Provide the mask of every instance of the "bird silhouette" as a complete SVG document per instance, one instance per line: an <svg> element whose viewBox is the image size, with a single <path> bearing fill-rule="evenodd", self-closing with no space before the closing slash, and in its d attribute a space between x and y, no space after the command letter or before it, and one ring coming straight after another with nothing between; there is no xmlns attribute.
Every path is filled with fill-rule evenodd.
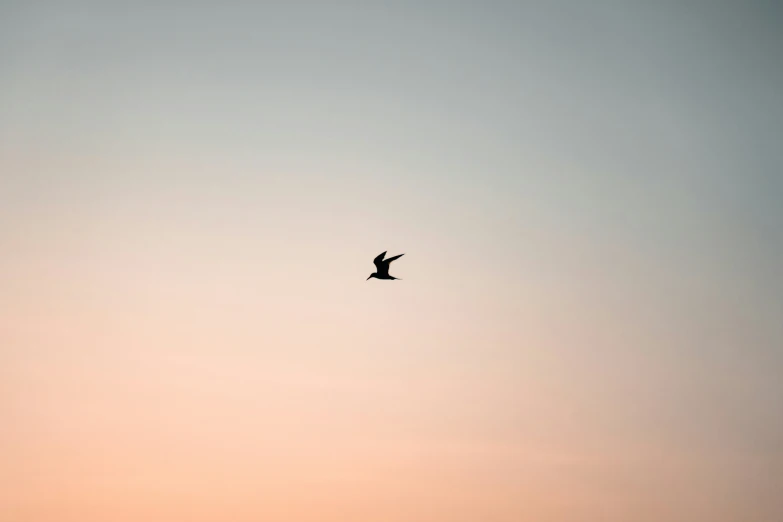
<svg viewBox="0 0 783 522"><path fill-rule="evenodd" d="M385 251L377 256L373 261L376 267L377 271L371 274L367 279L368 280L374 277L378 279L396 280L399 279L394 277L389 274L389 266L391 262L403 256L405 254L401 254L384 260L384 257L387 251Z"/></svg>

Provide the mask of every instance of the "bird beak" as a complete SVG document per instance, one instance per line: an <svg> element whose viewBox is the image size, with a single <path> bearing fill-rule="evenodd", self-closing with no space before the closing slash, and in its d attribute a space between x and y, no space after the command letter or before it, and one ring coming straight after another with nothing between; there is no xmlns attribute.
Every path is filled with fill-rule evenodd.
<svg viewBox="0 0 783 522"><path fill-rule="evenodd" d="M372 276L371 274L366 280L369 280Z"/></svg>

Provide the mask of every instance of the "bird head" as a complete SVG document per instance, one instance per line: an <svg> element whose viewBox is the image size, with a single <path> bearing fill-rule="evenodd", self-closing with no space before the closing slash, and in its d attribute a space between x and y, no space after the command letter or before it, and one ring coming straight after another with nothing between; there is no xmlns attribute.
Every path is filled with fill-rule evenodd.
<svg viewBox="0 0 783 522"><path fill-rule="evenodd" d="M377 273L372 273L367 279L368 281L371 277L372 278L377 276Z"/></svg>

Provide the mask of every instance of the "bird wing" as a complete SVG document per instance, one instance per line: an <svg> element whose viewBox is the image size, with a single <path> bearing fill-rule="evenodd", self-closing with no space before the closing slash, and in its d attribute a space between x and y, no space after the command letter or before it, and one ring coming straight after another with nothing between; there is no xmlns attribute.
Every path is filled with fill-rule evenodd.
<svg viewBox="0 0 783 522"><path fill-rule="evenodd" d="M382 266L386 263L383 260L386 253L386 251L385 251L379 255L375 258L373 262L377 268L378 270L382 270Z"/></svg>
<svg viewBox="0 0 783 522"><path fill-rule="evenodd" d="M389 264L390 263L395 260L401 257L406 254L401 254L387 259L383 262Z"/></svg>

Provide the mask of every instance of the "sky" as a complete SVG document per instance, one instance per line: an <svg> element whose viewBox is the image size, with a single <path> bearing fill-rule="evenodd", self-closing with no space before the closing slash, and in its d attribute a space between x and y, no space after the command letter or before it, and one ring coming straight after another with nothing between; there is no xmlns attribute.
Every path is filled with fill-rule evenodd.
<svg viewBox="0 0 783 522"><path fill-rule="evenodd" d="M7 522L259 521L421 522L764 522L783 519L783 197L782 7L771 1L335 2L0 2L0 520ZM390 271L403 281L366 281L377 253L403 254Z"/></svg>

